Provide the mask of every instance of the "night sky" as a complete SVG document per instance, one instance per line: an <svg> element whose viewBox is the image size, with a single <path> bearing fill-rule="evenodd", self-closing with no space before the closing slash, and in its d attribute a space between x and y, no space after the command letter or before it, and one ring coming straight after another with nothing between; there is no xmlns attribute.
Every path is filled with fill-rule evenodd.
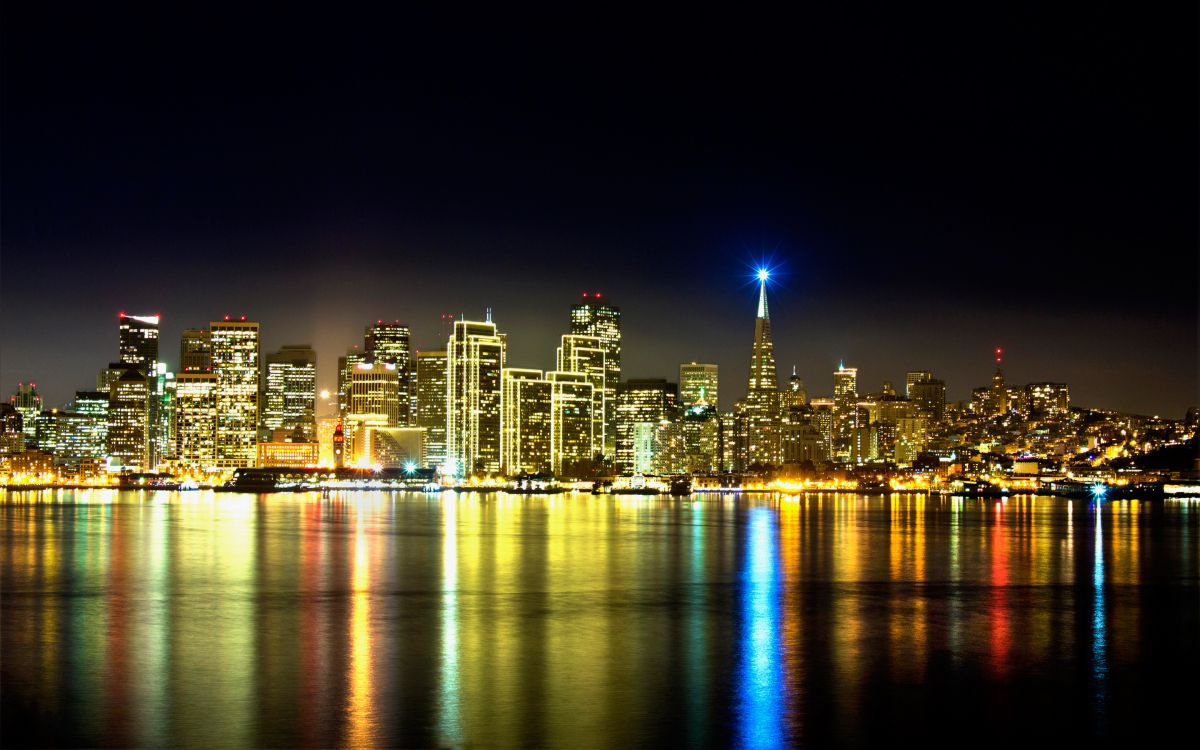
<svg viewBox="0 0 1200 750"><path fill-rule="evenodd" d="M5 2L0 23L1 388L6 397L20 380L36 380L49 405L62 405L116 355L116 311L163 314L163 359L177 366L179 332L229 313L262 322L264 353L286 343L313 343L319 351L321 386L333 387L335 359L378 317L408 322L420 349L437 346L442 312L481 318L487 305L510 339L510 365L549 368L571 306L584 290L602 292L623 308L625 377L676 377L679 361L719 362L723 405L745 392L755 307L752 267L763 260L778 271L770 302L781 376L796 365L812 396L830 393L838 360L859 368L860 391L871 392L910 369L933 369L957 400L990 380L992 347L1005 347L1009 381L1067 380L1075 404L1179 417L1197 401L1197 64L1195 7L966 10L962 7L813 10L790 16L672 15L574 15L332 16L277 9L140 7L114 12L107 4L33 9Z"/></svg>

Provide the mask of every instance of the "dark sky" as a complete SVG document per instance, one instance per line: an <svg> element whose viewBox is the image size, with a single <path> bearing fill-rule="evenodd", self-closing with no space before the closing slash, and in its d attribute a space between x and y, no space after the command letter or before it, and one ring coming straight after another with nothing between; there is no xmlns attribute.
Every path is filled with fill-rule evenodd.
<svg viewBox="0 0 1200 750"><path fill-rule="evenodd" d="M116 311L163 314L164 359L178 364L178 332L230 313L262 322L265 348L311 342L319 348L322 386L333 385L335 357L377 317L407 321L422 349L436 345L441 312L480 317L487 305L510 338L510 365L547 367L581 290L601 290L624 309L625 375L675 377L680 360L718 361L724 400L744 394L753 329L752 265L765 258L779 271L771 303L781 373L795 364L813 396L829 392L838 360L859 367L863 392L916 368L933 369L958 399L989 380L991 348L1004 345L1010 381L1066 380L1076 404L1178 416L1197 401L1197 20L1194 8L946 8L862 7L773 15L603 13L514 16L332 15L277 8L142 6L114 11L108 4L34 9L5 2L0 20L0 240L0 385L7 396L18 380L34 379L51 405L64 402L116 354Z"/></svg>

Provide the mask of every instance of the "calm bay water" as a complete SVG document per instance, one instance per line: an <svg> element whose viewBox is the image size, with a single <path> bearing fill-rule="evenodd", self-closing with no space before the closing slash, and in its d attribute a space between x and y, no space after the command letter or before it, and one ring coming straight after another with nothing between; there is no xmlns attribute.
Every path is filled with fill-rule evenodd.
<svg viewBox="0 0 1200 750"><path fill-rule="evenodd" d="M0 697L4 745L192 746L617 747L891 744L913 738L968 745L1055 741L1108 743L1191 728L1200 675L1200 503L1120 501L1102 504L1023 496L1005 501L840 495L662 498L356 492L258 495L95 491L9 492L0 496Z"/></svg>

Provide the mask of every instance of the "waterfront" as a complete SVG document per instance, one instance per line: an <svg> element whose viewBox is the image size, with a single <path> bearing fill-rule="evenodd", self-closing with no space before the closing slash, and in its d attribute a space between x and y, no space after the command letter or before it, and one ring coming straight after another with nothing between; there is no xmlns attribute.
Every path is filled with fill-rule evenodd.
<svg viewBox="0 0 1200 750"><path fill-rule="evenodd" d="M1186 686L1200 664L1200 502L1086 501L1024 496L1004 500L853 495L664 497L361 492L258 495L49 490L1 496L3 744L224 747L333 745L628 747L890 743L908 739L992 743L1147 739L1187 726L1195 689Z"/></svg>

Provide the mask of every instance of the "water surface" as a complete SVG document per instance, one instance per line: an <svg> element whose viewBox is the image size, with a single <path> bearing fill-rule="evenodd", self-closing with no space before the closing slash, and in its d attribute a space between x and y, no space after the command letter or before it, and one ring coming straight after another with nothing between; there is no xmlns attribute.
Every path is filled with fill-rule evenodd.
<svg viewBox="0 0 1200 750"><path fill-rule="evenodd" d="M243 747L247 746L590 747L877 745L919 740L970 745L1060 742L1109 744L1191 729L1200 666L1200 503L1085 502L1046 497L995 500L840 495L662 498L365 492L247 495L199 492L11 491L0 497L0 698L4 745Z"/></svg>

